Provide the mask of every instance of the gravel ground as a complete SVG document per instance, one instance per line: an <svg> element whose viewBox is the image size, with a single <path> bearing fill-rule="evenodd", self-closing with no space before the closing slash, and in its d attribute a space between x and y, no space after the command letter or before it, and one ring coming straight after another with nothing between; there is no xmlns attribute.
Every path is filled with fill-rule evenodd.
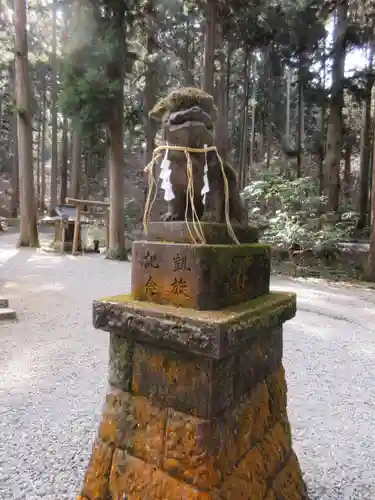
<svg viewBox="0 0 375 500"><path fill-rule="evenodd" d="M14 252L14 236L0 236L0 271L4 292L19 315L19 323L0 325L0 500L73 500L80 485L96 429L104 396L107 367L108 335L91 327L91 302L94 298L129 291L130 267L127 263L109 262L96 255L73 258L69 256L51 255L25 250ZM375 439L373 422L375 415L375 326L375 293L357 288L274 278L273 288L297 291L299 300L299 313L285 328L285 364L289 389L289 415L293 426L295 450L299 457L313 500L375 500Z"/></svg>

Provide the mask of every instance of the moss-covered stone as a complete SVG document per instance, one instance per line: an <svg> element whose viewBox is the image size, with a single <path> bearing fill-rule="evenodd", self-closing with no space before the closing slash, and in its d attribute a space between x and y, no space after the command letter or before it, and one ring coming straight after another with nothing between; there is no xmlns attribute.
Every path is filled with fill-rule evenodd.
<svg viewBox="0 0 375 500"><path fill-rule="evenodd" d="M109 477L113 454L114 452L114 446L104 442L99 439L94 443L91 456L90 461L86 470L81 495L90 499L91 500L102 500L108 498L109 490Z"/></svg>
<svg viewBox="0 0 375 500"><path fill-rule="evenodd" d="M285 371L282 365L280 365L279 369L268 376L267 381L268 390L269 398L269 404L271 417L274 421L279 420L286 415L287 407L286 409L287 401L287 386L285 376Z"/></svg>
<svg viewBox="0 0 375 500"><path fill-rule="evenodd" d="M296 299L295 294L277 292L219 311L200 311L134 300L130 295L123 295L105 298L93 303L93 324L97 328L140 341L147 341L159 346L167 346L218 359L244 347L251 339L255 339L260 336L266 336L285 321L292 318L295 314L296 308Z"/></svg>
<svg viewBox="0 0 375 500"><path fill-rule="evenodd" d="M254 445L252 436L253 422L253 408L261 407L264 402L262 386L259 390L255 390L253 395L248 396L230 407L221 415L214 419L206 420L173 411L169 412L165 441L166 445L164 463L163 467L173 475L204 489L212 489L225 479ZM253 399L258 398L258 403Z"/></svg>
<svg viewBox="0 0 375 500"><path fill-rule="evenodd" d="M265 378L280 367L282 359L282 327L278 326L272 330L269 330L266 335L259 335L252 339L242 346L237 355L235 365L236 369L235 384L234 383L236 397L240 397L254 388L258 382L264 381Z"/></svg>
<svg viewBox="0 0 375 500"><path fill-rule="evenodd" d="M99 438L104 442L123 449L146 462L161 466L164 449L164 432L167 419L167 410L159 407L153 404L145 398L133 396L129 393L119 390L114 389L107 394L99 429Z"/></svg>
<svg viewBox="0 0 375 500"><path fill-rule="evenodd" d="M108 382L112 385L118 387L125 391L129 391L131 386L132 375L133 347L134 343L132 340L119 336L114 333L110 333L109 356Z"/></svg>
<svg viewBox="0 0 375 500"><path fill-rule="evenodd" d="M205 418L211 418L230 405L233 400L234 357L230 356L221 360L215 360L179 353L178 354L166 349L158 349L150 346L137 344L134 353L133 383L132 388L134 393L154 399L165 405L187 413Z"/></svg>
<svg viewBox="0 0 375 500"><path fill-rule="evenodd" d="M243 499L263 499L267 488L267 483L268 477L266 472L263 458L258 448L254 447L250 452L245 455L239 463L237 467L229 477L224 482L220 489L220 498L227 500Z"/></svg>
<svg viewBox="0 0 375 500"><path fill-rule="evenodd" d="M172 475L204 489L209 489L217 485L220 481L222 477L222 472L217 466L215 452L216 446L221 444L215 439L214 432L214 427L211 421L204 420L171 410L169 414L168 422L166 430L165 447L165 454L163 468Z"/></svg>
<svg viewBox="0 0 375 500"><path fill-rule="evenodd" d="M277 476L273 483L272 488L275 492L277 500L308 500L308 496L305 483L304 483L299 463L297 458L294 452L292 452L289 457L284 466Z"/></svg>
<svg viewBox="0 0 375 500"><path fill-rule="evenodd" d="M201 310L215 310L241 303L246 299L254 298L267 294L269 290L270 268L270 250L268 246L256 243L252 244L232 245L196 245L138 241L133 244L132 279L132 295L134 299Z"/></svg>
<svg viewBox="0 0 375 500"><path fill-rule="evenodd" d="M214 103L213 97L199 88L191 87L181 87L183 88L176 89L172 91L165 97L161 99L155 104L154 108L150 111L149 116L156 121L160 122L166 117L164 115L197 106L204 110L214 120L216 120L217 113L217 109Z"/></svg>
<svg viewBox="0 0 375 500"><path fill-rule="evenodd" d="M201 500L211 500L212 496L208 493L198 491L193 487L183 482L179 481L167 474L156 468L146 464L142 461L130 456L121 450L116 450L114 455L110 478L110 498L114 500L124 499L131 500L164 500L168 499Z"/></svg>
<svg viewBox="0 0 375 500"><path fill-rule="evenodd" d="M194 230L193 223L189 223L176 221L168 222L153 222L148 225L147 232L144 239L148 241L157 241L165 243L183 243L192 244L191 234ZM234 243L228 232L228 228L225 223L201 222L201 226L207 245L216 244L229 245ZM232 226L238 240L243 244L254 243L258 243L258 230L256 226L242 225L234 225Z"/></svg>

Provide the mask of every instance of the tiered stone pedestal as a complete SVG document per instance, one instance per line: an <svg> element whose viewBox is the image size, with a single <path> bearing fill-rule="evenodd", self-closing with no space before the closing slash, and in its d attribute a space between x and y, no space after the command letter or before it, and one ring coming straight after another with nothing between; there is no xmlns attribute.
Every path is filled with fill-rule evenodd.
<svg viewBox="0 0 375 500"><path fill-rule="evenodd" d="M205 499L297 500L308 499L298 460L292 449L291 434L286 407L286 385L282 359L282 324L295 315L296 303L294 294L269 293L269 249L255 242L254 230L244 231L241 241L252 240L239 246L228 244L224 227L205 226L203 230L211 235L211 245L190 245L182 223L154 224L151 229L152 240L163 239L167 230L172 244L159 241L137 242L133 245L132 294L108 298L94 302L93 313L94 327L110 332L109 388L97 437L86 472L80 498L90 500L152 500Z"/></svg>

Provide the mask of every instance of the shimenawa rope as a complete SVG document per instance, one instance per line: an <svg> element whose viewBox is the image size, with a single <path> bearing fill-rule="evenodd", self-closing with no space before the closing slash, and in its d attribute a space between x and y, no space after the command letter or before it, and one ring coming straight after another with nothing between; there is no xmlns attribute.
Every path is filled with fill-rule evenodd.
<svg viewBox="0 0 375 500"><path fill-rule="evenodd" d="M205 243L204 233L198 216L196 212L194 201L194 191L192 163L190 153L206 153L214 151L219 161L223 178L225 203L224 207L225 219L229 235L235 243L240 244L235 234L230 221L229 210L229 187L227 178L225 172L224 163L215 146L203 148L193 148L179 146L163 145L154 149L152 159L149 164L145 167L144 171L148 173L148 193L145 205L143 220L143 228L146 235L151 211L157 195L158 189L158 185L154 173L154 168L156 161L160 158L162 151L180 151L185 153L187 164L187 172L188 184L186 194L185 221L194 244L198 242L192 233L188 219L188 210L189 200L192 211L192 220L193 228L196 234L199 243ZM153 186L155 186L155 192L151 201Z"/></svg>

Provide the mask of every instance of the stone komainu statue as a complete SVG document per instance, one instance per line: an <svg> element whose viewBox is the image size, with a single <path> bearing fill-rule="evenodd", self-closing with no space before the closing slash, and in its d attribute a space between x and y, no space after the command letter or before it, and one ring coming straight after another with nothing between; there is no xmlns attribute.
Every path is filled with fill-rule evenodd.
<svg viewBox="0 0 375 500"><path fill-rule="evenodd" d="M189 172L187 167L188 159L185 151L170 149L167 153L170 173L169 177L172 193L164 198L168 201L168 212L161 217L165 221L174 221L191 220L193 215L193 208L199 220L215 222L226 222L226 185L227 187L227 207L229 218L232 222L241 223L246 222L247 218L240 196L235 171L228 163L222 161L215 150L189 153L191 164L192 180L192 199L187 194L189 179ZM200 89L187 87L175 90L158 102L150 113L150 118L162 124L163 138L166 145L201 149L214 146L215 142L214 128L217 116L217 110L212 97ZM205 166L209 190L204 197L201 190L204 186Z"/></svg>

